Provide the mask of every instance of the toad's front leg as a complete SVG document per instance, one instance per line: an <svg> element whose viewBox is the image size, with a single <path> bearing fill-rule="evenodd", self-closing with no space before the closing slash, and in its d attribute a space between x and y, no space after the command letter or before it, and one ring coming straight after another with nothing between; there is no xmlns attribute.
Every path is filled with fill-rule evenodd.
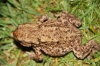
<svg viewBox="0 0 100 66"><path fill-rule="evenodd" d="M92 54L93 54L97 53L100 49L100 45L94 40L90 40L90 41L86 43L86 45L82 47L83 46L75 46L73 49L73 51L76 57L80 59L84 59L86 57L91 55Z"/></svg>
<svg viewBox="0 0 100 66"><path fill-rule="evenodd" d="M40 48L33 48L34 50L34 52L29 54L30 53L28 53L32 59L34 59L36 61L42 61L43 59L42 54L40 50Z"/></svg>

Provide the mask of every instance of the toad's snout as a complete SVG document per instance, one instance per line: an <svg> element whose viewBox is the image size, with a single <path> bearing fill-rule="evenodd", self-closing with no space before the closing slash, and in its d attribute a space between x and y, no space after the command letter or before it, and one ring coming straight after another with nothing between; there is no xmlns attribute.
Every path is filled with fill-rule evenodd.
<svg viewBox="0 0 100 66"><path fill-rule="evenodd" d="M12 35L13 35L13 36L17 41L17 38L19 34L18 30L15 30Z"/></svg>

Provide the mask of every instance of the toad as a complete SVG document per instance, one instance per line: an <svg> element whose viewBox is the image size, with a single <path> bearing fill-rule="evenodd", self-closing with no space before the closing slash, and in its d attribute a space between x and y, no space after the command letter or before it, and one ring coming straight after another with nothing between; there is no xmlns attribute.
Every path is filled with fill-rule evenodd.
<svg viewBox="0 0 100 66"><path fill-rule="evenodd" d="M31 56L32 56L34 60L39 61L43 60L42 53L43 52L48 55L53 56L61 56L65 55L70 52L73 52L76 57L80 59L84 59L86 57L91 56L89 55L97 53L100 48L99 44L94 40L89 40L83 47L82 44L82 34L80 30L78 28L81 24L81 23L80 19L73 15L69 13L62 11L64 12L58 13L60 14L55 14L55 18L50 18L49 16L45 15L43 15L39 18L37 23L35 24L24 24L18 25L17 29L13 32L13 36L15 39L15 40L19 41L22 46L28 47L32 47L34 51Z"/></svg>

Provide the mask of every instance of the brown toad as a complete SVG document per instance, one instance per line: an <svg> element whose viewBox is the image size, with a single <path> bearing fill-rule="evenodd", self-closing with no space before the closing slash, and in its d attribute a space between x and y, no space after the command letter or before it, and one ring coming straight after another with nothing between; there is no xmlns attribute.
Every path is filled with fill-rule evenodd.
<svg viewBox="0 0 100 66"><path fill-rule="evenodd" d="M33 47L34 52L32 56L33 56L33 59L37 60L35 61L39 61L43 60L42 54L41 51L42 51L46 54L52 56L62 56L66 54L71 51L73 51L73 52L77 58L82 59L83 59L91 54L91 53L94 54L99 51L99 45L95 40L91 40L86 43L85 46L82 46L82 34L78 28L81 24L81 23L80 19L71 14L70 14L66 12L62 12L60 13L55 15L56 18L54 19L49 18L47 15L44 15L40 17L38 23L34 24L25 24L19 25L15 31L13 33L14 38L18 41L20 42L20 44L26 47Z"/></svg>

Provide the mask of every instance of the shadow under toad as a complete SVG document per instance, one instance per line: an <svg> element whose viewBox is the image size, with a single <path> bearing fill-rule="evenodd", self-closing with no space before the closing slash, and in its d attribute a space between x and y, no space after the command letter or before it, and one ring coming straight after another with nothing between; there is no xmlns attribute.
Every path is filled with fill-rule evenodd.
<svg viewBox="0 0 100 66"><path fill-rule="evenodd" d="M21 45L19 41L14 40L14 44L20 49L23 51L33 51L32 47L25 47Z"/></svg>

